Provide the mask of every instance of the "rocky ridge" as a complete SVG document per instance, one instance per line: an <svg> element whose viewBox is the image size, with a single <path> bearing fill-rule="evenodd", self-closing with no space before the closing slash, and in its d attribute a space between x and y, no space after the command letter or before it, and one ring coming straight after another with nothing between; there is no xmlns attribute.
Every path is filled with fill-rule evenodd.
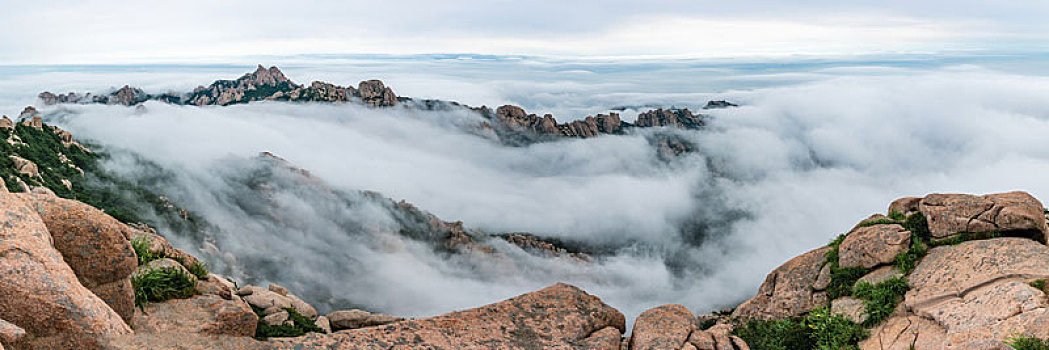
<svg viewBox="0 0 1049 350"><path fill-rule="evenodd" d="M475 128L479 133L495 133L504 144L519 145L560 138L587 138L607 134L622 134L632 128L666 127L688 129L697 129L702 127L707 116L684 109L654 109L641 113L634 123L622 121L618 113L599 114L560 124L550 113L540 116L528 113L520 107L511 105L500 106L494 110L486 106L472 107L449 101L433 100L419 100L398 96L380 80L364 80L354 86L341 86L316 80L307 86L297 84L289 79L276 67L265 68L260 64L256 70L233 80L218 80L207 86L201 86L188 93L175 93L149 94L137 88L125 86L109 93L94 95L90 93L82 95L73 92L58 94L46 91L37 96L45 105L94 103L131 106L152 100L175 104L200 106L211 105L225 106L260 101L320 102L337 103L359 103L373 107L390 107L397 106L427 110L443 110L462 109L477 113L488 120ZM661 154L672 155L690 151L692 146L680 139L664 138L660 141ZM724 100L708 102L704 109L728 108L737 106Z"/></svg>

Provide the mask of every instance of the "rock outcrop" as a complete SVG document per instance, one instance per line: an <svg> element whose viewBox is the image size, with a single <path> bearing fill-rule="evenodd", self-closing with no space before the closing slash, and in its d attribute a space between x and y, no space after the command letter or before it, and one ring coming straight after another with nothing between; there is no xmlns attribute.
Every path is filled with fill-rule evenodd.
<svg viewBox="0 0 1049 350"><path fill-rule="evenodd" d="M625 319L621 313L605 304L598 298L590 295L575 287L563 284L553 286L497 303L473 309L456 312L431 318L403 321L383 326L336 332L329 334L311 334L299 338L270 340L277 349L318 348L345 349L428 348L495 348L518 349L553 348L582 348L600 343L610 349L619 349L618 339L609 336L613 331L621 333L625 330Z"/></svg>
<svg viewBox="0 0 1049 350"><path fill-rule="evenodd" d="M829 302L825 292L815 290L813 287L819 276L829 247L823 247L809 252L795 258L783 264L768 275L760 287L757 295L738 306L733 313L733 317L745 319L779 319L800 316L817 307L824 306Z"/></svg>
<svg viewBox="0 0 1049 350"><path fill-rule="evenodd" d="M389 324L403 320L402 318L379 313L373 313L356 309L351 310L343 310L331 312L325 317L329 324L332 331L363 328L378 326Z"/></svg>
<svg viewBox="0 0 1049 350"><path fill-rule="evenodd" d="M938 239L949 238L962 233L990 233L995 232L1027 235L1045 243L1047 228L1042 206L1036 198L1024 192L1010 192L980 196L961 194L931 194L920 200L919 209L928 221L929 229L933 237Z"/></svg>
<svg viewBox="0 0 1049 350"><path fill-rule="evenodd" d="M654 127L667 126L678 127L688 129L697 129L705 125L700 117L691 113L688 109L657 109L639 114L636 123L637 127Z"/></svg>
<svg viewBox="0 0 1049 350"><path fill-rule="evenodd" d="M25 330L27 336L15 347L20 348L26 347L50 349L92 348L97 347L101 337L131 333L130 327L105 302L82 285L74 271L63 259L63 255L52 246L52 237L45 223L36 212L19 197L13 194L0 194L0 220L5 227L0 233L0 309L0 318Z"/></svg>
<svg viewBox="0 0 1049 350"><path fill-rule="evenodd" d="M880 224L871 226L857 228L848 234L840 246L839 263L841 267L859 267L870 268L893 263L898 254L905 251L909 248L911 240L911 233L898 224Z"/></svg>
<svg viewBox="0 0 1049 350"><path fill-rule="evenodd" d="M86 287L101 298L129 324L134 314L134 292L131 286L130 277L138 265L137 257L129 242L130 236L129 228L98 209L77 201L59 198L52 195L21 194L17 195L34 210L44 222L53 239L54 247L62 253L62 257L73 270L82 285Z"/></svg>
<svg viewBox="0 0 1049 350"><path fill-rule="evenodd" d="M255 335L258 318L249 305L239 300L228 300L215 295L201 295L186 299L176 299L160 303L152 303L143 307L132 324L136 333L169 334L173 335L198 333L200 334L251 337Z"/></svg>
<svg viewBox="0 0 1049 350"><path fill-rule="evenodd" d="M379 80L367 80L359 83L357 92L362 101L366 104L377 107L385 107L392 106L397 104L397 97L391 88L387 87Z"/></svg>

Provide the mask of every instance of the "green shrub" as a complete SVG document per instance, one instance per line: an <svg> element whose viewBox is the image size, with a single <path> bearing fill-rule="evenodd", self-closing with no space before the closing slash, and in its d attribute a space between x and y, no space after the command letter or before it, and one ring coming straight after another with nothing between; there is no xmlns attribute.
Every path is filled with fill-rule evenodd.
<svg viewBox="0 0 1049 350"><path fill-rule="evenodd" d="M172 299L182 299L191 297L197 294L195 287L195 279L181 269L171 267L167 268L155 269L132 277L131 281L135 292L135 306L142 307L151 302L159 302Z"/></svg>
<svg viewBox="0 0 1049 350"><path fill-rule="evenodd" d="M907 281L899 277L894 277L878 283L874 284L867 282L861 282L856 285L852 293L854 297L866 300L865 306L868 318L863 324L867 326L875 326L891 315L909 288Z"/></svg>
<svg viewBox="0 0 1049 350"><path fill-rule="evenodd" d="M266 324L263 320L265 315L263 309L253 306L251 307L259 318L256 331L255 338L261 340L273 337L298 337L310 332L319 333L325 332L315 325L314 322L307 317L302 315L292 308L283 309L289 313L289 319L293 324L271 325Z"/></svg>
<svg viewBox="0 0 1049 350"><path fill-rule="evenodd" d="M835 263L831 268L831 281L826 290L830 299L836 299L845 296L849 296L852 292L854 283L869 272L869 269L861 267L839 268Z"/></svg>
<svg viewBox="0 0 1049 350"><path fill-rule="evenodd" d="M751 320L738 326L733 330L733 334L740 337L753 349L786 350L807 350L811 349L828 350L855 349L858 342L867 337L868 333L862 326L855 323L842 316L832 316L827 308L818 308L802 318L794 318L778 320Z"/></svg>
<svg viewBox="0 0 1049 350"><path fill-rule="evenodd" d="M907 218L904 214L894 210L890 211L888 216L889 218L898 222L905 222Z"/></svg>
<svg viewBox="0 0 1049 350"><path fill-rule="evenodd" d="M926 218L921 212L916 212L910 216L903 222L902 226L906 229L911 232L922 240L927 240L931 239L931 233L929 230Z"/></svg>
<svg viewBox="0 0 1049 350"><path fill-rule="evenodd" d="M751 320L741 325L737 325L732 333L745 341L751 349L774 350L801 350L814 348L815 343L810 337L811 329L800 319L785 319L781 320Z"/></svg>
<svg viewBox="0 0 1049 350"><path fill-rule="evenodd" d="M1006 340L1007 344L1017 350L1049 350L1049 340L1045 340L1034 337L1026 337L1016 336Z"/></svg>
<svg viewBox="0 0 1049 350"><path fill-rule="evenodd" d="M867 337L868 333L864 327L855 323L841 315L831 315L830 310L825 307L811 311L805 318L805 322L812 331L809 336L814 341L814 349L829 350L858 349L857 343Z"/></svg>
<svg viewBox="0 0 1049 350"><path fill-rule="evenodd" d="M911 244L908 250L897 255L895 259L895 266L902 274L907 275L911 273L917 265L920 260L927 254L928 250L927 246L917 235L912 232L911 239Z"/></svg>

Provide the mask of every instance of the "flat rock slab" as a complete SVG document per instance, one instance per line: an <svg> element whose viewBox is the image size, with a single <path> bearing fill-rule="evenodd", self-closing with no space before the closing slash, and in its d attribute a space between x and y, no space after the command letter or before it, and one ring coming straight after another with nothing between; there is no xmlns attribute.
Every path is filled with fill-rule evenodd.
<svg viewBox="0 0 1049 350"><path fill-rule="evenodd" d="M256 329L258 318L249 305L242 301L236 300L227 300L215 295L204 295L186 299L179 299L171 300L160 303L153 303L145 306L143 312L136 316L134 324L135 333L158 333L189 334L196 333L237 336L254 336Z"/></svg>
<svg viewBox="0 0 1049 350"><path fill-rule="evenodd" d="M279 349L323 348L328 349L406 349L413 348L436 349L476 348L515 349L582 349L594 344L617 345L613 342L601 341L609 336L607 328L611 327L622 333L625 329L625 319L622 313L604 303L598 298L570 285L559 284L493 304L425 319L408 320L384 326L342 331L329 334L312 334L292 339L271 339L270 344ZM609 350L619 350L615 347Z"/></svg>

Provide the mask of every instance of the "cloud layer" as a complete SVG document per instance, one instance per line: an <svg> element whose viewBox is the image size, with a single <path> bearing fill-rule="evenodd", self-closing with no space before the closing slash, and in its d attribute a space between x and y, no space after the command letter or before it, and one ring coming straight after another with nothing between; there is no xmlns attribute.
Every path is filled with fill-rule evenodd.
<svg viewBox="0 0 1049 350"><path fill-rule="evenodd" d="M632 97L638 104L725 97L745 106L713 111L708 129L680 134L698 144L698 152L666 164L658 160L644 133L511 148L464 131L461 126L480 117L464 112L423 112L400 109L369 109L353 105L309 105L265 103L219 108L181 107L150 103L144 112L115 106L61 106L67 116L57 121L76 135L136 153L177 174L166 190L183 205L200 212L221 228L212 239L220 248L238 257L244 271L262 271L252 279L284 283L328 307L354 305L404 315L429 315L491 302L557 282L575 283L633 317L650 306L679 302L700 313L749 298L767 272L789 258L819 246L899 196L941 192L994 192L1021 189L1049 199L1049 183L1040 175L1049 171L1049 101L1049 79L963 67L915 71L869 67L815 75L804 82L711 94L680 88L668 98L653 92ZM401 238L385 212L370 204L352 205L289 185L276 188L272 198L287 219L262 218L234 203L249 201L241 180L254 172L248 159L261 151L273 151L340 190L374 190L396 199L405 199L448 220L463 220L468 226L493 231L527 231L609 247L615 252L590 265L533 257L510 246L495 243L503 259L500 265L475 257L438 255L424 244ZM624 89L599 73L576 102L581 110L600 111ZM523 93L514 95L540 109L556 109L545 96ZM202 242L181 238L183 246L199 250ZM111 167L129 174L133 169L112 162ZM462 84L480 86L475 80L463 79Z"/></svg>

